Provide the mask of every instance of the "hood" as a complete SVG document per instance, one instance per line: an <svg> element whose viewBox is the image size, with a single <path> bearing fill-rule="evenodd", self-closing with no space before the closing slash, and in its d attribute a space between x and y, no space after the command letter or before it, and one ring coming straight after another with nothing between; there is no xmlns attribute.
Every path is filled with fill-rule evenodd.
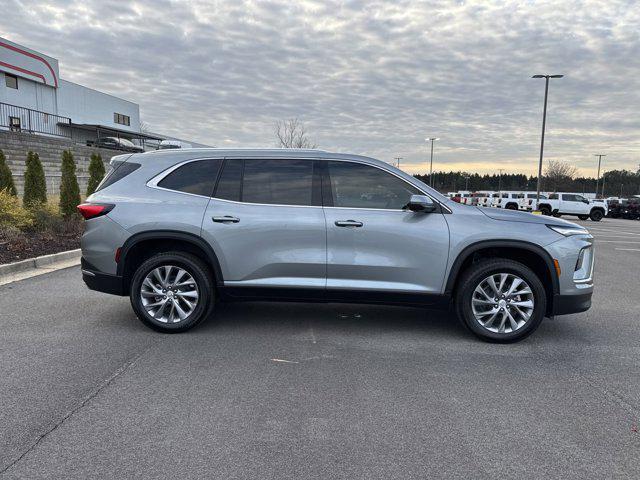
<svg viewBox="0 0 640 480"><path fill-rule="evenodd" d="M500 209L486 208L478 207L476 208L488 217L495 220L542 224L564 226L578 226L577 224L558 218L550 216L537 215L530 213L516 210Z"/></svg>

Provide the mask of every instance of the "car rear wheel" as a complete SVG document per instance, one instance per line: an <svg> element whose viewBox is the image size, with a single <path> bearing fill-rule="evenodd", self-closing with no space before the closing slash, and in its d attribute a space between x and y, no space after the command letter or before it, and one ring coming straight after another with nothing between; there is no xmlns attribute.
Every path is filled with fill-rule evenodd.
<svg viewBox="0 0 640 480"><path fill-rule="evenodd" d="M130 291L131 304L138 318L148 327L166 333L178 333L192 328L206 318L211 311L214 301L214 285L208 268L200 259L192 255L180 252L170 252L155 255L141 264L133 275Z"/></svg>
<svg viewBox="0 0 640 480"><path fill-rule="evenodd" d="M538 276L530 269L521 263L506 259L491 259L474 264L465 271L457 288L456 307L458 317L473 333L483 340L491 342L508 343L522 340L535 331L543 319L547 302L545 290Z"/></svg>
<svg viewBox="0 0 640 480"><path fill-rule="evenodd" d="M592 221L598 222L602 220L603 216L604 216L602 211L598 209L595 209L591 211L590 217Z"/></svg>
<svg viewBox="0 0 640 480"><path fill-rule="evenodd" d="M551 211L548 206L543 206L539 209L542 215L544 215L548 216L551 215Z"/></svg>

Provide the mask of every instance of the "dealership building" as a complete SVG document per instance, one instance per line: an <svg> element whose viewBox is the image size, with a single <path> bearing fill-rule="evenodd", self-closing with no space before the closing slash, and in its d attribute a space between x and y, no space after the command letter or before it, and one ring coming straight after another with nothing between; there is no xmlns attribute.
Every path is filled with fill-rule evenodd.
<svg viewBox="0 0 640 480"><path fill-rule="evenodd" d="M155 148L160 140L174 138L140 131L140 108L136 103L65 80L60 77L58 60L42 53L0 37L0 129L58 137L66 137L77 143L91 145L105 137L115 137L128 140L147 149ZM203 146L190 141L193 146Z"/></svg>
<svg viewBox="0 0 640 480"><path fill-rule="evenodd" d="M60 78L58 60L35 50L0 37L0 148L4 153L19 192L23 190L25 162L28 151L38 152L44 167L48 193L56 195L59 190L61 153L66 150L71 150L76 160L78 179L82 189L87 184L89 160L92 154L99 153L105 161L129 148L149 150L155 150L162 140L181 140L174 137L141 131L140 109L137 103ZM193 147L208 146L187 141Z"/></svg>

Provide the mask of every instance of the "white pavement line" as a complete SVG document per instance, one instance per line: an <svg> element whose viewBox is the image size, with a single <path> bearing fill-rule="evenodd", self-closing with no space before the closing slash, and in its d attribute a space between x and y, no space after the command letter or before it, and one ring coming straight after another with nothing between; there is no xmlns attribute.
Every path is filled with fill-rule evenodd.
<svg viewBox="0 0 640 480"><path fill-rule="evenodd" d="M640 249L628 248L615 248L615 250L624 251L636 251L640 252Z"/></svg>
<svg viewBox="0 0 640 480"><path fill-rule="evenodd" d="M80 264L80 258L78 257L47 264L42 266L36 266L29 269L15 272L12 272L0 275L0 286L41 275L62 269L73 267Z"/></svg>
<svg viewBox="0 0 640 480"><path fill-rule="evenodd" d="M613 230L595 229L589 229L590 232L594 232L600 234L606 234L610 233L621 234L631 235L640 236L640 233Z"/></svg>
<svg viewBox="0 0 640 480"><path fill-rule="evenodd" d="M596 243L625 243L636 244L640 244L640 241L632 241L612 240L600 240L596 239Z"/></svg>
<svg viewBox="0 0 640 480"><path fill-rule="evenodd" d="M288 363L297 364L301 362L296 361L292 361L284 359L273 358L271 359L273 362L282 363Z"/></svg>

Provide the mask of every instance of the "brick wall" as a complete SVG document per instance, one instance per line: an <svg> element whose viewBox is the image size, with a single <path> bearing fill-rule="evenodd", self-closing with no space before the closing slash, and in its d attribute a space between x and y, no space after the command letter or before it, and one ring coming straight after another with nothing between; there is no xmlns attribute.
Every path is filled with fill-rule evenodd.
<svg viewBox="0 0 640 480"><path fill-rule="evenodd" d="M61 167L61 157L64 150L71 149L76 163L76 173L80 187L81 195L85 195L88 178L88 170L91 154L95 152L100 153L106 168L111 157L123 153L114 150L102 149L76 144L71 139L56 138L20 132L10 132L0 130L0 149L4 152L8 165L12 172L15 183L20 196L23 191L25 163L28 150L38 153L43 166L46 178L48 195L58 195L59 191Z"/></svg>

